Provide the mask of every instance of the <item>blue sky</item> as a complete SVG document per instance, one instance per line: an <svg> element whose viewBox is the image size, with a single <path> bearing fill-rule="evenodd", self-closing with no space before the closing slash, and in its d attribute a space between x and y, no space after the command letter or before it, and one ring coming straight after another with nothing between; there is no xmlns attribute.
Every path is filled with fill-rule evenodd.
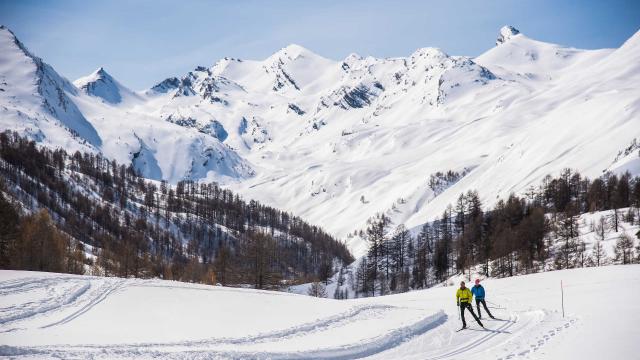
<svg viewBox="0 0 640 360"><path fill-rule="evenodd" d="M71 80L89 73L101 66L126 85L134 89L144 89L169 76L179 76L199 65L211 66L217 59L227 56L248 59L262 59L290 43L296 43L328 58L341 59L353 52L379 57L406 56L419 47L436 46L450 54L476 56L493 46L499 28L506 24L513 25L528 36L540 40L583 48L617 47L640 28L640 0L551 1L543 0L486 1L465 0L413 1L257 1L153 1L149 0L77 1L14 1L0 0L0 23L9 26L27 47Z"/></svg>

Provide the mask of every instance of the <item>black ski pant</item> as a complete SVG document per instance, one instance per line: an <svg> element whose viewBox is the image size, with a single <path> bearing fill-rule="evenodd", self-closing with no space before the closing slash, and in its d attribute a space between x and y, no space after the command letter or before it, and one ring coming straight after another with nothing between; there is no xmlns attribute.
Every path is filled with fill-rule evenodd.
<svg viewBox="0 0 640 360"><path fill-rule="evenodd" d="M482 317L481 312L480 303L482 303L484 307L484 308L489 316L489 317L493 318L493 316L490 312L486 304L486 301L483 299L476 299L477 310L478 312L478 317L480 318Z"/></svg>
<svg viewBox="0 0 640 360"><path fill-rule="evenodd" d="M463 325L463 327L466 327L465 314L464 310L467 309L471 313L473 317L476 321L481 327L484 327L481 321L480 320L476 315L473 310L473 308L471 304L467 302L460 302L460 307L461 317Z"/></svg>

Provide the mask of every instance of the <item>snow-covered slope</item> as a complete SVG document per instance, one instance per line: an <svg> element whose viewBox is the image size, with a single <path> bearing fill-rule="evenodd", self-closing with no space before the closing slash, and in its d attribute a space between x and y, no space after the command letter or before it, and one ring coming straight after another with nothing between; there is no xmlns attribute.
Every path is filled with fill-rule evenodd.
<svg viewBox="0 0 640 360"><path fill-rule="evenodd" d="M537 41L529 38L512 27L505 26L501 29L497 41L497 45L475 59L479 62L493 69L502 76L515 80L519 77L534 80L548 81L566 74L566 70L573 68L577 71L584 70L574 67L590 66L613 52L613 49L591 50L587 51L559 45Z"/></svg>
<svg viewBox="0 0 640 360"><path fill-rule="evenodd" d="M367 219L377 212L390 211L393 221L414 227L438 216L462 192L477 188L486 207L493 205L497 199L537 184L546 175L571 167L592 178L608 170L638 172L638 151L618 156L640 138L640 69L637 60L640 54L640 32L618 49L583 50L532 40L511 26L500 30L497 45L478 57L451 56L436 48L420 48L408 57L381 59L353 54L340 61L329 60L298 45L289 45L262 61L225 58L208 67L200 66L183 76L166 79L147 90L135 94L109 76L100 76L100 71L76 82L85 92L72 86L64 92L103 141L95 146L97 150L124 163L130 161L148 177L173 181L185 178L220 181L245 196L291 211L341 237L364 226ZM1 104L16 114L3 118L3 128L19 128L18 115L33 111L35 105L25 102L19 86L6 84ZM428 186L431 177L450 170L458 173L454 181L440 181L435 188ZM24 72L23 64L2 62L4 78ZM45 125L36 122L23 132L44 132ZM355 241L351 245L358 255L363 246Z"/></svg>
<svg viewBox="0 0 640 360"><path fill-rule="evenodd" d="M60 146L70 149L89 149L100 146L103 142L101 138L72 100L72 96L77 95L77 90L73 85L56 73L54 69L39 58L31 54L19 40L5 26L0 26L0 130L9 129L29 134L37 140L49 145Z"/></svg>
<svg viewBox="0 0 640 360"><path fill-rule="evenodd" d="M143 104L142 97L123 86L101 68L89 76L76 81L78 88L55 72L53 68L29 52L6 27L0 27L0 130L13 130L29 136L35 140L49 146L82 151L99 152L122 163L131 163L147 177L154 179L167 179L174 182L185 178L198 179L207 177L221 182L249 177L254 173L250 164L217 139L142 113L133 113L131 108Z"/></svg>
<svg viewBox="0 0 640 360"><path fill-rule="evenodd" d="M640 91L630 81L640 75L633 59L637 34L618 50L580 50L532 40L512 28L503 28L498 45L476 59L452 56L433 48L419 49L407 58L378 59L354 54L339 62L331 62L297 45L289 46L263 61L223 59L210 68L201 67L181 79L164 81L176 84L226 81L230 86L216 89L216 102L199 90L185 92L181 87L154 98L160 116L207 132L212 128L225 130L225 141L257 166L256 178L229 185L244 194L292 211L326 227L340 236L363 226L367 218L380 211L391 211L394 222L415 226L435 217L463 191L478 189L487 207L511 192L520 192L537 183L547 174L572 166L592 178L607 170L634 169L635 153L612 166L617 154L639 136L640 123L637 114ZM430 175L450 170L462 174L454 183L445 183L435 190L429 187ZM353 243L352 248L359 254L362 244ZM627 54L616 54L628 48Z"/></svg>
<svg viewBox="0 0 640 360"><path fill-rule="evenodd" d="M455 286L443 287L384 297L339 301L282 293L206 286L165 281L108 278L27 272L0 271L0 355L12 355L17 358L86 358L105 359L128 358L313 359L346 359L359 358L382 359L508 359L513 358L558 359L634 359L640 334L635 315L640 309L636 299L640 294L640 265L628 265L550 272L505 279L484 281L488 303L497 320L482 318L488 330L481 329L469 318L470 329L456 332L460 325L455 304ZM564 283L565 318L561 311L560 280Z"/></svg>
<svg viewBox="0 0 640 360"><path fill-rule="evenodd" d="M617 209L618 219L617 229L614 222L615 214L614 210L597 211L584 213L576 217L575 238L570 240L569 249L575 249L567 258L570 267L581 267L609 265L622 263L623 259L616 256L616 246L622 237L632 238L633 248L640 245L636 239L636 235L640 230L639 224L628 221L630 214L635 214L635 209L631 208ZM369 294L356 294L355 289L362 286L358 283L357 272L361 262L368 257L363 256L347 266L341 267L326 281L324 298L352 299L361 296L368 296ZM552 214L546 214L550 228L556 230L550 231L545 241L550 256L542 263L536 262L537 271L555 271L560 266L567 268L563 261L563 252L567 245L567 240L561 236L562 219ZM486 271L483 264L479 264L463 271L464 275L459 273L447 279L443 283L457 283L461 277L474 279L485 277ZM289 286L287 291L293 293L307 295L314 283L310 282ZM521 267L513 274L522 275L532 271ZM489 273L494 272L496 264L490 264ZM601 252L596 252L597 243L601 246ZM412 262L409 268L414 267Z"/></svg>

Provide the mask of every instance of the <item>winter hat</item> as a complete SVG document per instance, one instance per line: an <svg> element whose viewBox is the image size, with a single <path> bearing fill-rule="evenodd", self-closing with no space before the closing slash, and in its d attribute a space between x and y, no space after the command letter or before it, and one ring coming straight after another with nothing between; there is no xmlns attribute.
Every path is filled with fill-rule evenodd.
<svg viewBox="0 0 640 360"><path fill-rule="evenodd" d="M480 279L476 279L475 282L476 285L480 283Z"/></svg>

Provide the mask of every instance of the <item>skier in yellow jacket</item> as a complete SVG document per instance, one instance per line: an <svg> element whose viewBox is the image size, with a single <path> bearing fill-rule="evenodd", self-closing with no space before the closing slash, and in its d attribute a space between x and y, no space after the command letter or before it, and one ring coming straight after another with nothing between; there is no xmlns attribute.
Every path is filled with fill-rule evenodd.
<svg viewBox="0 0 640 360"><path fill-rule="evenodd" d="M467 327L464 314L464 310L467 309L470 311L473 317L482 328L484 328L483 324L474 312L471 304L473 297L473 295L469 288L464 287L466 282L462 281L459 288L456 293L457 304L460 308L461 317L463 325L462 329L465 329Z"/></svg>

